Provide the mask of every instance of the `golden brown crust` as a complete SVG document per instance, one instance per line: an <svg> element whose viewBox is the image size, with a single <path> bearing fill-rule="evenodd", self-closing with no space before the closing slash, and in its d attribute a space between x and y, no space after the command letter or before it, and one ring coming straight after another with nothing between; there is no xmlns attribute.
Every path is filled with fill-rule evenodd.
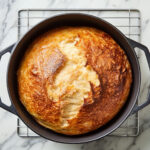
<svg viewBox="0 0 150 150"><path fill-rule="evenodd" d="M69 135L74 135L86 133L96 129L102 126L112 119L119 111L121 109L127 98L129 93L132 80L132 74L130 65L125 53L115 41L107 34L102 31L88 27L65 27L53 30L46 33L37 38L29 47L23 59L18 71L18 83L20 99L28 111L40 124L57 132ZM65 72L66 66L71 63L76 64L76 58L73 63L69 60L71 55L74 56L74 54L65 55L64 51L61 49L66 45L60 46L64 41L68 43L74 43L73 47L69 46L71 51L78 49L77 53L81 52L81 58L86 62L79 68L73 70L72 79L71 81L66 78L67 82L59 87L63 86L69 81L71 85L67 87L64 94L59 95L59 92L55 94L54 93L61 90L55 87L55 81L60 77L58 77L62 70ZM83 100L82 99L72 108L70 101L64 101L70 97L66 95L72 95L71 91L74 90L72 82L77 79L80 84L78 73L84 74L83 79L87 78L88 82L84 81L84 84L90 87L84 91L89 95L85 96ZM76 99L78 93L82 94L84 93L78 92L74 95ZM82 71L84 67L85 72Z"/></svg>

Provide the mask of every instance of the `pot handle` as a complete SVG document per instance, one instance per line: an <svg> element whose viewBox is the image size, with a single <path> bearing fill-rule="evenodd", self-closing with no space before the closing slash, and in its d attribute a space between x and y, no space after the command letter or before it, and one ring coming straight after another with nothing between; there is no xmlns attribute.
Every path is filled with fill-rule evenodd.
<svg viewBox="0 0 150 150"><path fill-rule="evenodd" d="M14 107L12 103L11 102L11 106L8 106L3 103L2 104L1 98L0 96L0 107L10 112L11 113L15 114L16 116L16 112ZM15 44L12 44L12 45L1 51L0 52L0 61L2 57L2 56L7 53L9 52L10 54L11 52L12 51Z"/></svg>
<svg viewBox="0 0 150 150"><path fill-rule="evenodd" d="M133 40L128 38L128 41L133 48L137 47L138 48L144 51L144 52L146 56L149 68L150 71L150 53L147 47ZM148 92L148 96L146 102L145 102L139 106L135 106L132 111L131 114L133 114L137 112L145 107L150 104L150 89Z"/></svg>

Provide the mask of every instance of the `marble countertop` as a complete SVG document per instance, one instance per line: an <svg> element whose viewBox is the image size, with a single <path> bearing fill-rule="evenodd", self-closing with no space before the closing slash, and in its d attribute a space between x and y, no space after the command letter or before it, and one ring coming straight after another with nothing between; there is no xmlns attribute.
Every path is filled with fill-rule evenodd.
<svg viewBox="0 0 150 150"><path fill-rule="evenodd" d="M140 131L139 136L135 137L116 137L108 136L102 139L92 142L84 144L61 144L49 141L44 139L40 137L36 138L24 138L18 137L16 130L17 122L17 117L4 110L0 108L0 150L46 150L50 149L57 150L90 150L121 150L150 150L150 141L149 143L150 135L150 106L148 106L139 112L140 120ZM150 1L146 0L84 0L25 0L0 0L0 50L1 50L8 46L17 41L17 20L18 10L22 9L33 8L86 8L100 8L125 9L123 8L130 9L132 8L141 10L142 25L141 32L141 42L145 45L150 48L150 15L150 11L149 7L150 5ZM140 61L142 73L142 80L141 93L139 98L143 100L146 99L149 85L150 83L150 74L146 63L146 59L142 53L140 56ZM6 85L6 70L7 66L6 61L9 57L9 54L6 54L2 59L0 63L0 95L6 104L10 104L7 92Z"/></svg>

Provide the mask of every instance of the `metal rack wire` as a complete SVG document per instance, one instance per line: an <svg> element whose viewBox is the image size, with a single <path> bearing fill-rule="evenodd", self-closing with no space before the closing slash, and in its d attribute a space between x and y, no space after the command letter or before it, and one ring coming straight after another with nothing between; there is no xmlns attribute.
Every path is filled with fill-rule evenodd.
<svg viewBox="0 0 150 150"><path fill-rule="evenodd" d="M75 12L79 12L91 14L99 17L109 22L114 25L120 30L128 37L138 42L140 42L141 32L141 18L140 13L138 10L132 9L131 10L125 9L66 9L23 9L25 10L20 10L18 13L18 39L19 39L32 27L41 21L49 17L57 14ZM139 132L139 118L138 113L136 113L128 118L118 129L111 134L111 136L137 136ZM32 131L18 118L17 121L17 132L20 137L37 137L39 136ZM138 56L139 52L137 49L137 54Z"/></svg>

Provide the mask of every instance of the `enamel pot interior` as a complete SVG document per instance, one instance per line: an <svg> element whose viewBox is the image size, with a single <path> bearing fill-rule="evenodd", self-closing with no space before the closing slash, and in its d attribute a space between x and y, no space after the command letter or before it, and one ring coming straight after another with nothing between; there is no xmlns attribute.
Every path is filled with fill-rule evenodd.
<svg viewBox="0 0 150 150"><path fill-rule="evenodd" d="M127 38L118 30L115 27L101 19L90 15L82 14L64 14L52 17L40 23L34 27L26 34L23 37L15 46L10 59L8 67L7 76L7 85L9 93L10 98L19 116L28 127L35 132L41 136L50 140L65 143L82 143L92 141L103 137L107 135L113 131L120 126L123 122L129 115L135 104L137 99L140 86L140 71L138 61L135 53L128 42ZM133 81L131 89L130 94L126 103L119 113L117 114L115 118L108 123L102 127L92 132L85 134L77 136L68 136L56 133L38 124L26 110L19 100L17 85L17 74L16 74L18 66L26 50L28 45L38 36L42 33L53 28L59 27L60 26L88 26L95 27L102 30L106 32L114 38L117 42L125 51L131 64L133 75Z"/></svg>

